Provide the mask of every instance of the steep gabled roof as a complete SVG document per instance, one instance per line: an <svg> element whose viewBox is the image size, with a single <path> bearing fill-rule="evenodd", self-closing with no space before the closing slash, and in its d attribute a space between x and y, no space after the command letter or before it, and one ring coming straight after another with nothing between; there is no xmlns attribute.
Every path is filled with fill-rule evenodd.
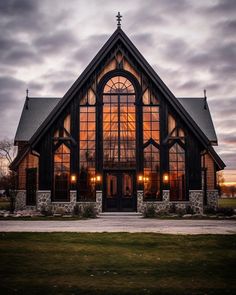
<svg viewBox="0 0 236 295"><path fill-rule="evenodd" d="M14 140L16 144L19 141L24 141L28 142L37 130L48 116L54 108L59 101L61 99L57 98L47 98L45 97L41 98L31 97L27 97L22 112L21 116L16 133Z"/></svg>
<svg viewBox="0 0 236 295"><path fill-rule="evenodd" d="M163 94L165 98L169 103L176 111L185 123L190 127L192 131L202 144L207 148L211 146L211 142L204 133L199 127L195 121L188 113L183 106L168 88L165 84L160 78L142 55L123 31L119 27L108 40L93 59L83 72L54 108L41 125L36 131L33 135L29 141L29 145L34 148L53 123L60 115L73 98L74 94L81 88L102 60L116 44L116 43L121 42L134 58L139 65L146 74Z"/></svg>
<svg viewBox="0 0 236 295"><path fill-rule="evenodd" d="M47 118L34 134L30 140L30 145L34 147L40 140L50 127L52 123L56 120L61 113L73 98L73 94L81 87L90 76L103 58L105 57L113 46L120 41L131 54L137 62L146 73L152 80L154 84L158 87L168 101L179 114L185 123L191 127L192 131L199 139L202 144L206 146L210 146L210 142L208 139L195 122L189 115L181 104L156 73L148 63L142 55L123 31L118 27L113 34L104 45L97 54L87 67L67 92Z"/></svg>
<svg viewBox="0 0 236 295"><path fill-rule="evenodd" d="M178 98L178 99L188 113L203 132L212 144L213 145L217 145L217 138L215 130L211 116L208 104L204 97L200 97L202 98Z"/></svg>

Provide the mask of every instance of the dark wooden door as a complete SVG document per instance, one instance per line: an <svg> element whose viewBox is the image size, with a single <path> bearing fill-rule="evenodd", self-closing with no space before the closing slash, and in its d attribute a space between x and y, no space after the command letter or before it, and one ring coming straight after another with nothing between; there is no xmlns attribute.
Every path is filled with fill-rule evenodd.
<svg viewBox="0 0 236 295"><path fill-rule="evenodd" d="M135 180L135 175L134 171L110 171L105 173L104 182L104 211L136 211L136 198L135 189L136 185Z"/></svg>
<svg viewBox="0 0 236 295"><path fill-rule="evenodd" d="M36 199L37 181L37 169L35 168L29 168L27 169L26 170L26 205L35 205L36 203Z"/></svg>

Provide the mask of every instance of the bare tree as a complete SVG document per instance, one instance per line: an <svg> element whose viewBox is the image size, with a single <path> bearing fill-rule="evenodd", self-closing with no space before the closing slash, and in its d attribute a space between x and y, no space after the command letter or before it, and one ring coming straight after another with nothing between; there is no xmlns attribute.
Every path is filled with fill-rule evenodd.
<svg viewBox="0 0 236 295"><path fill-rule="evenodd" d="M217 173L217 180L219 195L221 196L224 191L225 184L225 180L224 176L223 171L221 171Z"/></svg>
<svg viewBox="0 0 236 295"><path fill-rule="evenodd" d="M14 213L15 206L16 192L17 194L16 188L17 190L16 181L16 174L14 171L10 171L8 167L12 162L14 158L15 154L15 149L13 140L8 139L4 139L0 141L0 160L1 166L0 164L1 169L0 180L0 184L4 190L5 190L7 195L10 199L10 211Z"/></svg>

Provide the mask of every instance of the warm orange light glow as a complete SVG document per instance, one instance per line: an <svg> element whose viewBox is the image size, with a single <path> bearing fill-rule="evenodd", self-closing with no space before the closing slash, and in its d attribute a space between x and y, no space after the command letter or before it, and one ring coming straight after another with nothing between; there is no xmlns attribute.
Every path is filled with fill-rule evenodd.
<svg viewBox="0 0 236 295"><path fill-rule="evenodd" d="M90 182L96 182L96 177L92 177L90 180L92 181Z"/></svg>
<svg viewBox="0 0 236 295"><path fill-rule="evenodd" d="M96 176L96 181L99 182L101 181L101 176L99 175Z"/></svg>
<svg viewBox="0 0 236 295"><path fill-rule="evenodd" d="M167 183L169 180L169 175L168 174L164 174L163 177L163 182Z"/></svg>
<svg viewBox="0 0 236 295"><path fill-rule="evenodd" d="M143 181L143 176L141 175L138 176L138 181L141 182Z"/></svg>
<svg viewBox="0 0 236 295"><path fill-rule="evenodd" d="M149 181L149 177L145 177L143 178L144 182L148 182Z"/></svg>
<svg viewBox="0 0 236 295"><path fill-rule="evenodd" d="M72 174L71 177L71 183L75 183L76 181L76 175Z"/></svg>
<svg viewBox="0 0 236 295"><path fill-rule="evenodd" d="M227 181L223 183L222 182L221 186L235 186L236 184L236 182L232 181Z"/></svg>

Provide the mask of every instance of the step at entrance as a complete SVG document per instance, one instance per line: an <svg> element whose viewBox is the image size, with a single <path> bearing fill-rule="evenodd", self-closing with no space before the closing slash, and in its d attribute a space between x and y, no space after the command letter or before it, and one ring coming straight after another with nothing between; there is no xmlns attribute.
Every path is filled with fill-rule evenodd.
<svg viewBox="0 0 236 295"><path fill-rule="evenodd" d="M130 217L128 218L132 217L136 218L139 217L139 218L143 217L142 213L136 212L103 212L99 214L98 217L102 217L117 218Z"/></svg>

